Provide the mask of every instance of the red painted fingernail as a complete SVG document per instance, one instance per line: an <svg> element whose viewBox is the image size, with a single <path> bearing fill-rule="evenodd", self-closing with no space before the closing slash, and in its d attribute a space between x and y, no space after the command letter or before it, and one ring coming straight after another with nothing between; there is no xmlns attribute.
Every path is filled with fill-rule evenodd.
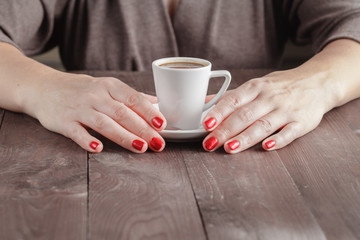
<svg viewBox="0 0 360 240"><path fill-rule="evenodd" d="M213 128L216 124L216 119L214 118L209 118L206 122L205 120L205 124L207 128L208 129L209 129Z"/></svg>
<svg viewBox="0 0 360 240"><path fill-rule="evenodd" d="M94 141L90 143L89 146L94 150L96 150L97 146L98 148L99 143L98 143Z"/></svg>
<svg viewBox="0 0 360 240"><path fill-rule="evenodd" d="M271 140L265 143L265 144L267 148L268 149L269 149L273 148L276 144L277 143L273 140Z"/></svg>
<svg viewBox="0 0 360 240"><path fill-rule="evenodd" d="M136 149L140 151L141 151L144 145L144 142L140 140L135 140L132 142L132 146Z"/></svg>
<svg viewBox="0 0 360 240"><path fill-rule="evenodd" d="M237 149L240 145L239 141L235 140L234 140L230 142L229 141L228 145L231 150L233 150Z"/></svg>
<svg viewBox="0 0 360 240"><path fill-rule="evenodd" d="M218 142L218 140L214 137L210 137L210 138L206 140L204 144L206 149L210 151L210 150L214 149Z"/></svg>
<svg viewBox="0 0 360 240"><path fill-rule="evenodd" d="M159 150L161 149L163 145L163 141L159 138L154 137L154 138L151 139L150 144L155 150Z"/></svg>
<svg viewBox="0 0 360 240"><path fill-rule="evenodd" d="M162 123L165 121L160 118L158 117L156 117L152 119L152 121L153 125L157 128L162 128L160 127L164 124Z"/></svg>

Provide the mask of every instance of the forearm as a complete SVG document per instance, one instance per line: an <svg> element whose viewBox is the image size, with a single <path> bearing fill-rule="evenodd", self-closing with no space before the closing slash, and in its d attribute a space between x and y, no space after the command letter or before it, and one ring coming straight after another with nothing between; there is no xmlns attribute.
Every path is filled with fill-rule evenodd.
<svg viewBox="0 0 360 240"><path fill-rule="evenodd" d="M319 53L298 68L303 71L318 72L323 72L326 77L326 84L331 89L331 93L333 100L333 107L340 106L356 98L360 97L360 44L354 41L345 39L341 39L330 43Z"/></svg>
<svg viewBox="0 0 360 240"><path fill-rule="evenodd" d="M44 79L50 75L59 73L61 73L53 69L35 61L25 56L16 48L10 44L0 43L0 107L8 110L20 112L24 112L24 100L25 102L24 94L28 93L30 88L34 87L40 80Z"/></svg>

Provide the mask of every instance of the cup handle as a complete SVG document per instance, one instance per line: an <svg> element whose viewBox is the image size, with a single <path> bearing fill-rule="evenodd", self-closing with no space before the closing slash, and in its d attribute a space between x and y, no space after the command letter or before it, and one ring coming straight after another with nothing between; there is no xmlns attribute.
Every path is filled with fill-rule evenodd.
<svg viewBox="0 0 360 240"><path fill-rule="evenodd" d="M229 71L223 70L219 70L217 71L211 71L210 76L210 80L211 78L220 77L225 77L225 80L221 88L217 94L208 102L204 105L203 111L207 110L208 109L218 102L219 100L223 95L227 89L231 81L231 75Z"/></svg>

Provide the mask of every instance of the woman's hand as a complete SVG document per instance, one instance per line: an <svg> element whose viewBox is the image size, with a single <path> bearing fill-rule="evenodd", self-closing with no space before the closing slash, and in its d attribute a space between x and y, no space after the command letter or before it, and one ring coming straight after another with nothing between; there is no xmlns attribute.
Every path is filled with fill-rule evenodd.
<svg viewBox="0 0 360 240"><path fill-rule="evenodd" d="M96 78L84 75L60 72L24 56L16 47L6 43L0 43L0 107L8 110L26 113L36 118L48 129L66 136L72 139L84 149L93 152L100 152L103 148L102 142L90 135L88 129L92 129L123 147L137 153L145 152L148 147L157 152L162 151L165 146L165 140L157 133L166 127L165 117L151 104L156 98L140 93L131 88L117 79L111 78Z"/></svg>
<svg viewBox="0 0 360 240"><path fill-rule="evenodd" d="M54 74L52 72L50 76L43 76L47 81L35 81L23 91L23 111L38 119L45 128L69 137L87 151L96 152L100 152L103 148L102 142L89 134L88 129L92 129L121 146L131 151L139 153L146 151L148 147L155 151L162 151L165 146L165 142L158 132L165 128L166 124L165 118L157 109L153 107L150 101L152 98L136 91L117 79L105 77L101 78L96 78L85 75L62 73Z"/></svg>
<svg viewBox="0 0 360 240"><path fill-rule="evenodd" d="M291 70L275 72L260 78L250 80L236 89L229 91L207 115L203 121L204 128L212 132L204 139L203 146L206 151L213 151L224 145L225 151L229 153L238 153L262 141L262 147L266 150L273 150L281 148L314 129L320 122L326 112L351 100L360 96L360 72L358 68L360 57L360 45L350 40L337 40L329 45L320 53L301 66Z"/></svg>
<svg viewBox="0 0 360 240"><path fill-rule="evenodd" d="M209 130L214 130L205 139L203 145L206 150L212 151L224 145L225 151L229 153L236 153L244 150L262 141L264 150L272 150L284 147L295 139L314 129L318 125L324 114L331 108L333 100L328 97L332 95L331 86L325 87L325 80L329 77L325 73L312 76L306 76L306 73L298 74L296 69L282 72L275 72L261 78L253 79L245 83L236 89L229 91L207 115L204 122L204 127ZM275 135L271 135L279 130Z"/></svg>

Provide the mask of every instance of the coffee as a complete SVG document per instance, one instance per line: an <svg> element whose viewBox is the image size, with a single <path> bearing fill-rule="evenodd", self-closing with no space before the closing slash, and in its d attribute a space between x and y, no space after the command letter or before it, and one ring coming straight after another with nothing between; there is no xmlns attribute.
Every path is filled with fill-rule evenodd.
<svg viewBox="0 0 360 240"><path fill-rule="evenodd" d="M205 65L200 63L194 62L167 62L169 63L164 63L159 65L159 66L164 67L178 69L191 69L204 67Z"/></svg>

